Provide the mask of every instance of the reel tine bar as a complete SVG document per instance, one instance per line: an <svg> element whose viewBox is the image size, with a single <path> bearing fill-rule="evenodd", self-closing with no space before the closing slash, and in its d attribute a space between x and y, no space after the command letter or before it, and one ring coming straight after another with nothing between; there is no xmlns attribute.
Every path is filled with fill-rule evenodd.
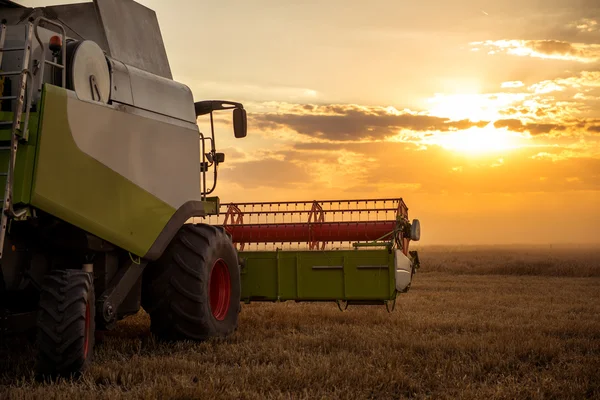
<svg viewBox="0 0 600 400"><path fill-rule="evenodd" d="M407 249L409 239L404 236L402 227L408 220L408 208L401 198L384 199L338 200L315 201L269 202L255 202L222 204L223 212L219 218L220 222L232 237L232 241L243 250L247 244L269 244L274 245L288 243L306 247L310 250L324 250L328 243L339 243L350 247L353 243L382 241L386 240ZM382 247L387 243L381 242Z"/></svg>

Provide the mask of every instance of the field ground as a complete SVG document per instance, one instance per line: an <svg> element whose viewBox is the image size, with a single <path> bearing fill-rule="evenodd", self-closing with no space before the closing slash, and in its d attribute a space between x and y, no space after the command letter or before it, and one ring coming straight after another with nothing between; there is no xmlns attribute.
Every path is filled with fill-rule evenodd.
<svg viewBox="0 0 600 400"><path fill-rule="evenodd" d="M36 383L31 374L33 349L23 341L9 341L0 348L0 398L16 399L25 398L242 398L246 399L285 398L394 399L398 398L559 399L600 398L600 249L536 248L426 248L421 249L422 268L415 277L411 291L399 297L396 311L389 315L383 307L351 307L342 314L334 304L252 304L243 306L238 333L223 342L163 344L149 336L149 319L143 312L125 321L99 346L92 370L79 381L50 384Z"/></svg>

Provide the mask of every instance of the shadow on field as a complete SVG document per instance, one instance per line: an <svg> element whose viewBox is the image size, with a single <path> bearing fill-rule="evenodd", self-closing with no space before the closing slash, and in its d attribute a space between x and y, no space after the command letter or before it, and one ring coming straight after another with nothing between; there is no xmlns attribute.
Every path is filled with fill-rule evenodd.
<svg viewBox="0 0 600 400"><path fill-rule="evenodd" d="M139 353L141 349L149 346L154 348L157 344L150 333L149 318L142 309L137 315L131 316L120 322L114 330L105 332L97 331L95 338L95 356L96 360L105 351L107 346L112 355L126 360ZM10 385L23 380L34 380L36 356L35 333L30 333L25 335L6 337L0 340L0 385Z"/></svg>
<svg viewBox="0 0 600 400"><path fill-rule="evenodd" d="M20 336L18 337L8 337L0 341L0 371L2 371L0 378L0 384L10 384L25 378L29 378L33 377L33 371L35 364L35 354L34 337Z"/></svg>

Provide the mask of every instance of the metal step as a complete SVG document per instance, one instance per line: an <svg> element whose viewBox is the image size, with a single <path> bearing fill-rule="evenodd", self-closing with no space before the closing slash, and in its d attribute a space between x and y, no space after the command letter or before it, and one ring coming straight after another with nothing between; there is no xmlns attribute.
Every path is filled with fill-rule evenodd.
<svg viewBox="0 0 600 400"><path fill-rule="evenodd" d="M19 51L23 51L26 49L23 47L20 47L16 48L0 48L0 52L6 52Z"/></svg>
<svg viewBox="0 0 600 400"><path fill-rule="evenodd" d="M0 77L5 76L17 76L22 74L22 71L9 71L7 72L0 72Z"/></svg>

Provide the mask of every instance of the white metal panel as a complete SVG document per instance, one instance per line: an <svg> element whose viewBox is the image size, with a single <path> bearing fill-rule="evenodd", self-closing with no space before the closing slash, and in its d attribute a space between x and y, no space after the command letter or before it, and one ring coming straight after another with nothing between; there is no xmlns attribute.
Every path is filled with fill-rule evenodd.
<svg viewBox="0 0 600 400"><path fill-rule="evenodd" d="M176 209L189 200L201 200L200 187L200 168L199 133L196 125L190 124L186 127L179 126L117 110L112 107L78 100L70 91L67 104L69 126L76 144L82 151L162 200Z"/></svg>
<svg viewBox="0 0 600 400"><path fill-rule="evenodd" d="M129 65L126 65L129 75L134 106L140 108L183 120L196 124L196 119L193 97L191 90L185 85L178 82L155 75Z"/></svg>
<svg viewBox="0 0 600 400"><path fill-rule="evenodd" d="M72 46L74 48L68 76L72 87L80 100L91 101L98 101L104 103L108 103L111 89L111 79L110 72L105 55L100 47L95 42L88 40L78 42Z"/></svg>
<svg viewBox="0 0 600 400"><path fill-rule="evenodd" d="M412 275L412 265L411 260L404 255L401 250L395 250L395 282L397 291L402 292L406 290L411 283Z"/></svg>
<svg viewBox="0 0 600 400"><path fill-rule="evenodd" d="M156 13L152 10L139 4L132 0L94 0L100 21L104 31L111 57L133 66L172 80L172 75L160 29Z"/></svg>
<svg viewBox="0 0 600 400"><path fill-rule="evenodd" d="M109 58L111 69L111 81L112 85L110 98L113 101L126 104L133 105L133 97L128 69L127 69L126 65L119 61Z"/></svg>

